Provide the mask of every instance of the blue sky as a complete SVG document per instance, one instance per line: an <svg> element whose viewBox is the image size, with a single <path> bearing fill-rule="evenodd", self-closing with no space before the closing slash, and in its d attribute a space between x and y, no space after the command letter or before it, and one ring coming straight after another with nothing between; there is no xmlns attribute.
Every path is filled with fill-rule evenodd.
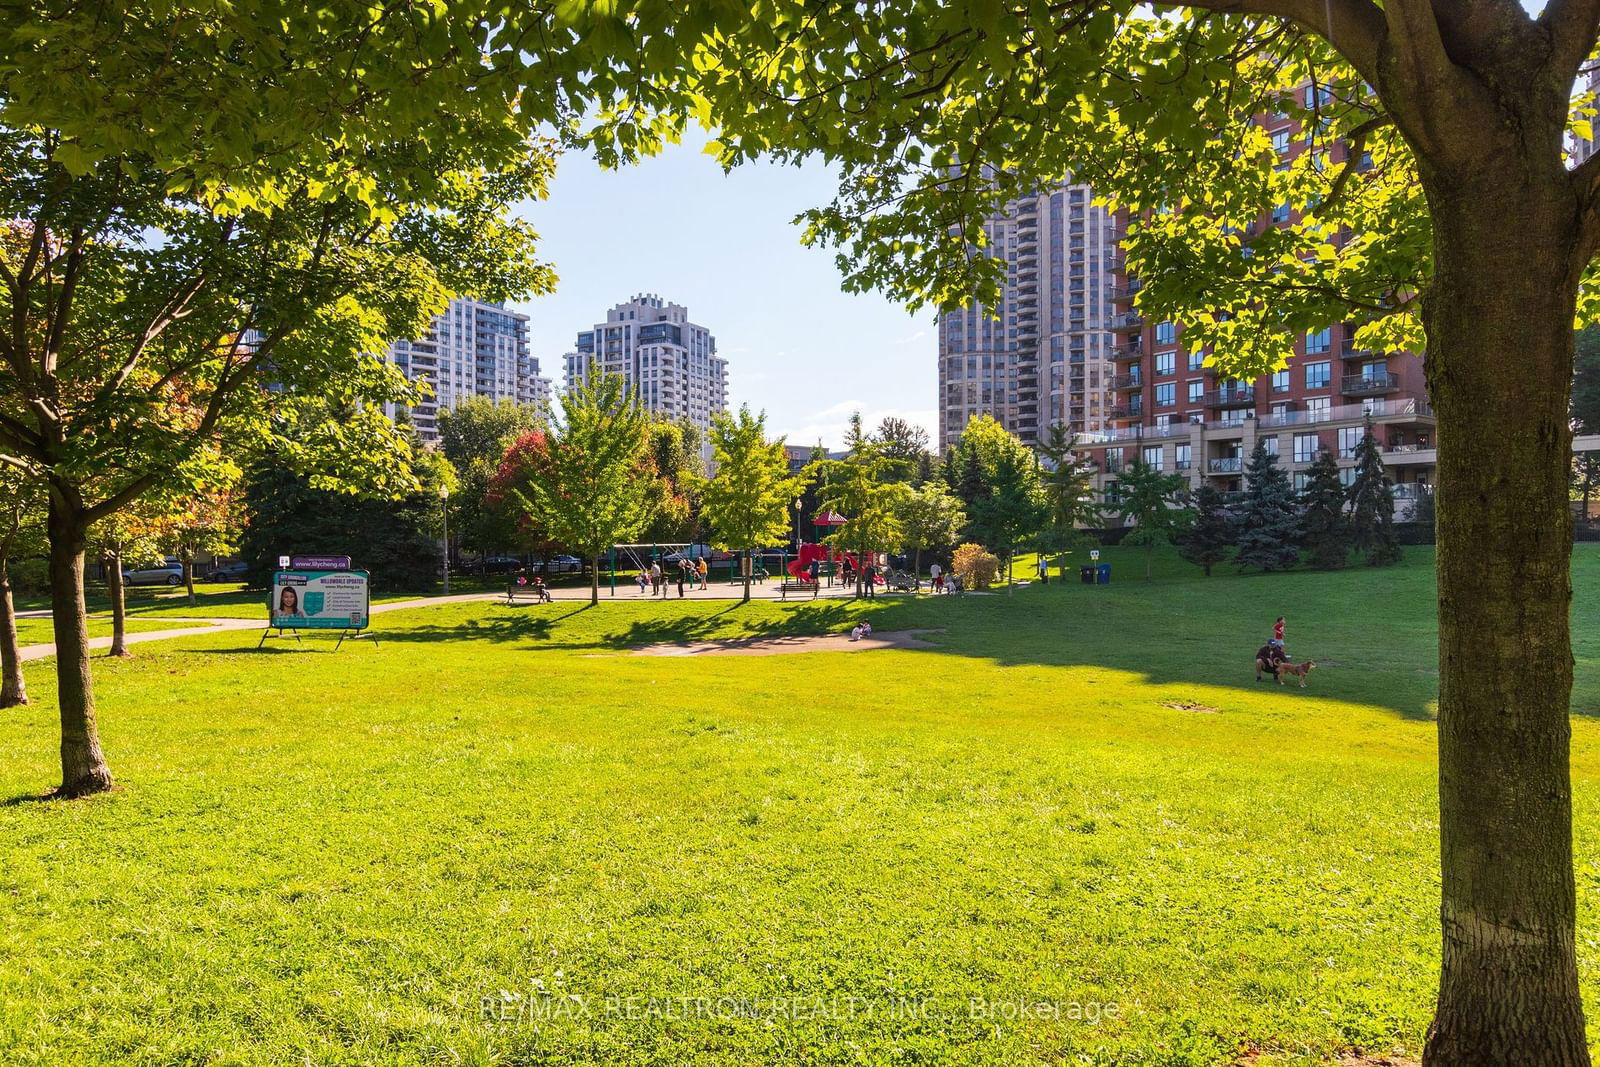
<svg viewBox="0 0 1600 1067"><path fill-rule="evenodd" d="M832 168L818 164L790 169L767 164L743 167L726 177L698 143L681 145L635 167L607 172L583 155L565 155L546 201L522 205L521 213L539 230L542 256L553 263L561 279L554 294L516 305L530 316L530 344L545 374L561 388L561 355L572 348L576 333L602 320L608 308L638 292L653 292L688 307L691 319L711 329L729 366L730 403L767 411L769 432L788 435L790 443L839 445L849 413L860 409L870 425L886 414L900 415L936 431L936 319L930 312L914 317L881 296L844 294L830 251L802 248L793 215L829 199L835 186Z"/></svg>

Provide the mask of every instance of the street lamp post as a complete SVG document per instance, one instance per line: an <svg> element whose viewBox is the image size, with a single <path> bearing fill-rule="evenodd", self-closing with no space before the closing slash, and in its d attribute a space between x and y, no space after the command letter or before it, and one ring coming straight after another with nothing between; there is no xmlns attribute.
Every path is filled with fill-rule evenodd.
<svg viewBox="0 0 1600 1067"><path fill-rule="evenodd" d="M449 487L441 484L439 491L441 506L443 529L443 595L450 596L450 547L448 527L448 509Z"/></svg>

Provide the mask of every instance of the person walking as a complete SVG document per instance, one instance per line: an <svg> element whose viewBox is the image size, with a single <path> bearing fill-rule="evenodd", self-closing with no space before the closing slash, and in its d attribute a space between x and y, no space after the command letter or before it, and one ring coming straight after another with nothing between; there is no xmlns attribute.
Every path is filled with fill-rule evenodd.
<svg viewBox="0 0 1600 1067"><path fill-rule="evenodd" d="M697 570L699 581L699 587L701 591L707 591L708 587L708 577L709 569L708 564L705 558L701 557L697 564Z"/></svg>
<svg viewBox="0 0 1600 1067"><path fill-rule="evenodd" d="M1037 566L1038 576L1041 584L1048 585L1048 561L1045 555L1041 552L1038 558Z"/></svg>
<svg viewBox="0 0 1600 1067"><path fill-rule="evenodd" d="M659 561L653 561L650 568L650 574L651 596L653 597L661 591L662 586L663 574L661 566Z"/></svg>
<svg viewBox="0 0 1600 1067"><path fill-rule="evenodd" d="M685 593L684 583L687 569L690 565L686 559L679 563L678 569L677 582L678 595L680 599L684 597Z"/></svg>
<svg viewBox="0 0 1600 1067"><path fill-rule="evenodd" d="M866 563L862 573L865 596L871 598L875 598L875 589L877 566L875 560Z"/></svg>
<svg viewBox="0 0 1600 1067"><path fill-rule="evenodd" d="M942 569L939 563L935 562L930 565L930 584L933 591L936 595L942 591Z"/></svg>

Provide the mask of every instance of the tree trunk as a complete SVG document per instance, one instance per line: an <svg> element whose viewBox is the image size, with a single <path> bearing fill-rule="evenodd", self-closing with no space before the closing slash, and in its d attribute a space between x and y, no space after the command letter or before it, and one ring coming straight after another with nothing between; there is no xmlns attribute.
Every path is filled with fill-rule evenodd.
<svg viewBox="0 0 1600 1067"><path fill-rule="evenodd" d="M194 582L193 553L186 550L182 557L182 567L184 584L187 590L188 602L191 607L196 606L196 596Z"/></svg>
<svg viewBox="0 0 1600 1067"><path fill-rule="evenodd" d="M747 549L744 555L743 598L743 602L749 603L751 594L751 573L753 569L753 563L750 551Z"/></svg>
<svg viewBox="0 0 1600 1067"><path fill-rule="evenodd" d="M8 561L0 557L0 709L29 703L21 663L12 592L9 578Z"/></svg>
<svg viewBox="0 0 1600 1067"><path fill-rule="evenodd" d="M113 627L112 640L108 656L126 658L132 655L127 646L126 637L126 592L121 569L120 542L108 547L103 562L111 604Z"/></svg>
<svg viewBox="0 0 1600 1067"><path fill-rule="evenodd" d="M1476 157L1480 173L1424 176L1434 227L1435 277L1422 309L1429 340L1426 371L1437 415L1438 462L1439 740L1442 960L1439 997L1424 1056L1429 1065L1539 1064L1548 1067L1589 1063L1575 957L1575 901L1569 761L1572 655L1569 632L1571 539L1568 400L1573 368L1578 203L1562 175L1487 148Z"/></svg>
<svg viewBox="0 0 1600 1067"><path fill-rule="evenodd" d="M101 749L96 726L83 585L83 561L87 527L80 504L63 498L61 489L52 485L47 523L50 544L49 565L61 735L60 748L62 779L56 795L72 797L109 790L114 783Z"/></svg>
<svg viewBox="0 0 1600 1067"><path fill-rule="evenodd" d="M591 606L598 606L599 596L599 589L598 568L599 556L592 556L590 560L591 586Z"/></svg>

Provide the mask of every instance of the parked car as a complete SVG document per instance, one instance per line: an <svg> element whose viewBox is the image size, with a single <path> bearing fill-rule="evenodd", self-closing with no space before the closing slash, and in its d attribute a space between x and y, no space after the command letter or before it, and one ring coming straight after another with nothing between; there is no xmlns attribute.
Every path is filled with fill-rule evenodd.
<svg viewBox="0 0 1600 1067"><path fill-rule="evenodd" d="M205 580L209 582L240 582L245 579L249 566L247 562L240 561L218 565L205 574Z"/></svg>
<svg viewBox="0 0 1600 1067"><path fill-rule="evenodd" d="M696 543L662 557L665 563L676 563L685 559L696 560L704 558L711 562L724 562L734 558L733 554L723 550L715 549L707 543Z"/></svg>
<svg viewBox="0 0 1600 1067"><path fill-rule="evenodd" d="M174 558L168 557L165 562L156 566L137 568L123 568L122 576L124 584L133 585L161 585L178 586L183 584L183 571L182 564Z"/></svg>
<svg viewBox="0 0 1600 1067"><path fill-rule="evenodd" d="M508 556L485 556L473 561L468 568L472 573L483 574L501 574L514 573L523 567L522 561L516 557Z"/></svg>
<svg viewBox="0 0 1600 1067"><path fill-rule="evenodd" d="M552 558L550 569L552 573L580 573L584 568L584 562L577 557L569 555L560 555Z"/></svg>

